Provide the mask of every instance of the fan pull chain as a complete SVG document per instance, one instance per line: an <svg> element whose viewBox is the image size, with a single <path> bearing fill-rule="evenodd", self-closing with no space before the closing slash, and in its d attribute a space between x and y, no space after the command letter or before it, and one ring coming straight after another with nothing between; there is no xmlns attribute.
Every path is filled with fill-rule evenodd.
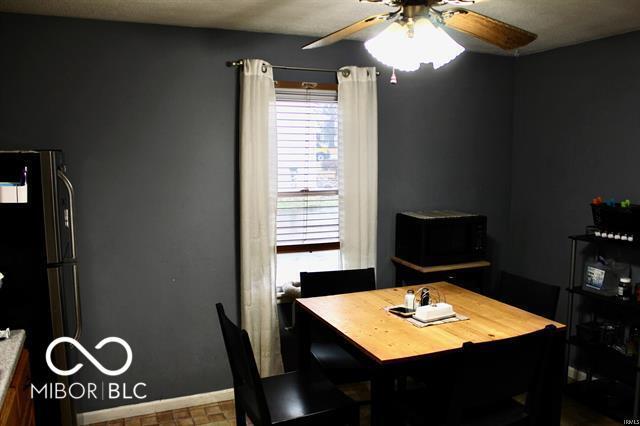
<svg viewBox="0 0 640 426"><path fill-rule="evenodd" d="M395 68L393 68L391 77L390 78L390 84L394 84L393 85L397 84L397 78L395 72Z"/></svg>

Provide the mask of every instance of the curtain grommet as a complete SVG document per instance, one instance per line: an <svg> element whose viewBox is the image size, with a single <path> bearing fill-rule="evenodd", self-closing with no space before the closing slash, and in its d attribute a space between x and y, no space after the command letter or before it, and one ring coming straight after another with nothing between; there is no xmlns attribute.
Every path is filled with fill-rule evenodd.
<svg viewBox="0 0 640 426"><path fill-rule="evenodd" d="M268 70L267 65L264 63L263 62L261 69L263 73L266 73Z"/></svg>
<svg viewBox="0 0 640 426"><path fill-rule="evenodd" d="M342 76L345 77L345 78L350 76L351 72L351 71L347 69L343 69L342 71L341 69Z"/></svg>

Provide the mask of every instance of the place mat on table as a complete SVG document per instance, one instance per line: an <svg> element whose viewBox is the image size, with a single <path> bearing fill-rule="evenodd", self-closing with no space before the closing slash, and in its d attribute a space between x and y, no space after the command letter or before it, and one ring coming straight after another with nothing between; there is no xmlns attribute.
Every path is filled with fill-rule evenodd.
<svg viewBox="0 0 640 426"><path fill-rule="evenodd" d="M405 318L398 316L398 318L403 319L418 328L422 328L430 326L456 322L468 320L469 317L456 313L455 317L452 317L441 320L429 322L424 322L414 319L410 317L409 318ZM397 305L393 306L388 306L383 309L388 312L390 309L395 308L403 305Z"/></svg>
<svg viewBox="0 0 640 426"><path fill-rule="evenodd" d="M406 321L419 328L422 328L430 326L443 324L456 322L468 320L469 317L460 314L456 314L455 317L452 317L441 320L426 323L412 318L405 318Z"/></svg>

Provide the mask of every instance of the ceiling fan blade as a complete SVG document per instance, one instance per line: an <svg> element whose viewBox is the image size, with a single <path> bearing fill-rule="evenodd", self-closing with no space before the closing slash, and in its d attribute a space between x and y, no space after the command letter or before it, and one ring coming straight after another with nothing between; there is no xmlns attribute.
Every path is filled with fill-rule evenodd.
<svg viewBox="0 0 640 426"><path fill-rule="evenodd" d="M328 46L336 42L348 37L353 34L360 31L383 22L397 13L397 11L395 12L385 13L372 16L366 18L334 32L324 37L303 46L302 49L310 49Z"/></svg>
<svg viewBox="0 0 640 426"><path fill-rule="evenodd" d="M466 9L454 8L442 12L442 18L447 26L454 29L471 35L506 50L510 50L525 46L536 39L537 35L522 29Z"/></svg>

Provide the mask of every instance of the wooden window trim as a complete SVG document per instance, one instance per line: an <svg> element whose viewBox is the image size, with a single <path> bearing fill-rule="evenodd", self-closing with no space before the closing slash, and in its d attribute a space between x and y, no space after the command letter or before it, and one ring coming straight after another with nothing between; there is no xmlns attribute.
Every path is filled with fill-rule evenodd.
<svg viewBox="0 0 640 426"><path fill-rule="evenodd" d="M289 253L310 252L319 251L336 250L340 249L340 242L332 242L330 243L302 244L298 245L289 245L277 246L277 253Z"/></svg>
<svg viewBox="0 0 640 426"><path fill-rule="evenodd" d="M298 191L292 192L278 192L278 197L296 197L301 196L299 197L313 196L336 195L340 194L338 190L313 190L303 189Z"/></svg>
<svg viewBox="0 0 640 426"><path fill-rule="evenodd" d="M314 82L292 81L274 81L274 85L276 88L289 89L304 89L319 90L338 91L338 83L320 83Z"/></svg>

